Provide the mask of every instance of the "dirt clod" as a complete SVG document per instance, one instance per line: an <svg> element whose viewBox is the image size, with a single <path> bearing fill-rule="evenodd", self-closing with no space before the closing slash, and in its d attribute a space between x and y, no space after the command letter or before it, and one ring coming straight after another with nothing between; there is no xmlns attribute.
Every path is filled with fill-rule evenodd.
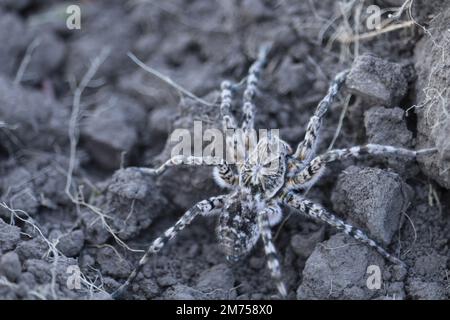
<svg viewBox="0 0 450 320"><path fill-rule="evenodd" d="M417 137L419 147L424 148L436 147L438 150L438 156L424 156L419 158L419 162L425 174L438 182L439 184L448 189L450 188L450 143L448 138L450 135L450 119L449 115L450 109L450 72L448 54L450 47L450 42L444 34L448 34L448 29L447 22L450 17L450 8L443 10L430 26L432 33L432 38L425 37L416 45L415 56L416 62L415 66L418 76L416 84L416 110L418 122L417 127L418 132Z"/></svg>
<svg viewBox="0 0 450 320"><path fill-rule="evenodd" d="M341 234L330 237L330 239L318 245L307 261L303 273L303 280L297 291L297 299L367 299L376 297L378 295L376 290L370 290L366 284L368 274L366 273L368 265L377 265L381 270L385 270L386 267L382 258L377 255L373 250L357 243L347 236Z"/></svg>
<svg viewBox="0 0 450 320"><path fill-rule="evenodd" d="M347 88L353 93L363 97L372 102L387 106L396 106L405 95L407 91L407 82L400 65L382 59L368 54L364 54L357 58L353 65L346 82Z"/></svg>
<svg viewBox="0 0 450 320"><path fill-rule="evenodd" d="M18 255L14 252L9 252L5 254L0 258L0 274L6 276L6 278L13 282L15 281L20 277L21 273L21 264Z"/></svg>
<svg viewBox="0 0 450 320"><path fill-rule="evenodd" d="M401 214L408 208L412 190L396 173L390 172L375 168L360 168L352 166L346 169L339 177L337 184L332 196L332 200L334 204L334 208L337 212L347 216L358 225L369 231L369 234L385 244L389 244L400 226L400 222Z"/></svg>
<svg viewBox="0 0 450 320"><path fill-rule="evenodd" d="M15 247L19 242L21 237L20 236L20 230L21 229L16 226L10 225L6 223L1 219L0 220L0 252L6 252L15 248Z"/></svg>

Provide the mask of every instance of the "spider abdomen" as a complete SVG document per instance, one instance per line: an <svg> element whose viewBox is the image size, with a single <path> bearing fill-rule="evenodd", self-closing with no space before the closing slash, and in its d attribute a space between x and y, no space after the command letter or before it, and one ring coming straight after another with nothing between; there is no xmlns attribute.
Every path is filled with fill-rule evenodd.
<svg viewBox="0 0 450 320"><path fill-rule="evenodd" d="M219 219L217 228L216 230L220 248L224 253L228 261L235 262L247 255L254 246L259 237L256 215L247 207L238 202L236 202L229 206L227 211L221 214Z"/></svg>

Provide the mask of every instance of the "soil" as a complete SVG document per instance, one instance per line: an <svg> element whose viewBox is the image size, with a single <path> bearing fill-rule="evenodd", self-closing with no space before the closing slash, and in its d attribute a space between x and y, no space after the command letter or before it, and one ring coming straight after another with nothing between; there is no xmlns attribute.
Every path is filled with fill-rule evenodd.
<svg viewBox="0 0 450 320"><path fill-rule="evenodd" d="M449 265L450 205L450 161L448 141L450 124L450 5L443 0L414 1L409 13L405 11L396 23L405 25L390 32L368 30L366 7L372 3L382 8L399 8L404 1L376 0L341 8L338 1L253 0L81 1L81 30L68 30L66 8L75 1L0 1L0 212L0 299L106 299L126 279L150 243L197 201L225 192L214 183L211 168L173 168L156 178L129 167L158 165L169 158L172 143L167 138L175 128L193 129L194 120L203 120L204 128L221 128L217 105L221 80L238 82L244 78L262 43L272 42L272 49L257 98L256 128L279 128L282 137L294 147L304 136L306 125L334 75L345 69L351 69L345 89L324 120L319 153L331 147L342 148L370 142L409 148L437 148L437 153L414 160L389 157L376 157L332 163L307 195L349 222L365 230L408 266L404 268L387 263L377 252L328 227L284 207L284 222L272 229L290 299L447 299L450 295ZM260 241L244 260L228 264L215 241L215 219L200 217L152 258L122 297L126 299L277 299L276 287L270 277ZM129 52L208 104L181 93L162 80L139 67L129 58ZM79 106L74 102L89 68L107 51L105 57L82 92ZM369 283L373 265L381 270L380 285L373 288ZM237 104L232 111L239 117L241 112Z"/></svg>

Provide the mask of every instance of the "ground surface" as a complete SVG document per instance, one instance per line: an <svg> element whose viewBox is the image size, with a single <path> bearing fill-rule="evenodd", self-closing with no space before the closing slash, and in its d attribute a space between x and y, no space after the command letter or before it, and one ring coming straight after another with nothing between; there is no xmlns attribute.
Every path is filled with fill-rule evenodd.
<svg viewBox="0 0 450 320"><path fill-rule="evenodd" d="M148 65L208 102L215 102L222 79L242 80L260 44L267 40L275 43L257 100L257 128L280 128L282 137L294 146L302 139L307 121L335 73L352 67L345 91L326 117L320 151L328 149L338 131L333 147L347 147L367 142L388 144L410 148L437 147L438 153L415 160L378 158L332 164L308 196L365 230L409 265L407 270L388 264L375 252L321 224L285 210L285 221L273 231L282 260L283 274L291 299L447 299L450 294L448 273L450 222L449 212L450 164L450 7L443 1L414 1L411 10L403 11L396 30L369 30L367 7L373 3L393 13L404 3L396 0L350 2L279 0L205 1L199 0L141 1L81 1L81 30L68 30L65 25L67 1L0 0L0 287L0 299L103 299L124 281L148 244L195 202L223 191L214 185L210 169L176 168L155 180L125 167L155 165L168 158L171 146L165 142L173 128L192 128L193 120L204 120L210 127L218 127L218 109L180 95L172 87L134 65L126 52L132 52ZM201 218L148 263L123 298L132 299L272 299L277 293L265 267L265 259L260 242L245 260L230 266L216 244L213 220ZM106 57L82 94L80 105L73 102L91 62ZM381 273L380 286L368 286L367 266L379 266ZM339 131L337 126L343 110L347 110Z"/></svg>

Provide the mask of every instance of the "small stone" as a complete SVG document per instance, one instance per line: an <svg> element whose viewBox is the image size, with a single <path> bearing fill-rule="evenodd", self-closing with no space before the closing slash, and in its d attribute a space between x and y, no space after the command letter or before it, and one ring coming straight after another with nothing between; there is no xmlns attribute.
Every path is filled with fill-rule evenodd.
<svg viewBox="0 0 450 320"><path fill-rule="evenodd" d="M178 284L168 289L164 294L164 298L170 300L202 300L207 299L206 294L203 293L191 287L182 284Z"/></svg>
<svg viewBox="0 0 450 320"><path fill-rule="evenodd" d="M407 290L408 294L414 299L427 300L442 300L446 299L446 290L444 286L440 283L436 282L427 282L419 280L415 279L408 281Z"/></svg>
<svg viewBox="0 0 450 320"><path fill-rule="evenodd" d="M434 276L437 278L441 277L439 275L445 274L447 267L447 262L448 260L446 256L443 256L433 252L433 253L428 254L418 257L415 261L414 266L414 270L417 275L424 276Z"/></svg>
<svg viewBox="0 0 450 320"><path fill-rule="evenodd" d="M402 180L398 174L377 168L363 168L352 166L347 168L344 172L340 174L336 185L332 195L333 206L336 211L344 215L348 215L355 224L369 231L369 235L382 243L387 244L391 242L394 235L399 230L401 213L409 207L412 189Z"/></svg>
<svg viewBox="0 0 450 320"><path fill-rule="evenodd" d="M154 219L167 210L167 201L156 184L154 179L135 168L127 168L116 171L107 185L105 194L101 201L102 203L101 207L108 211L108 215L114 219L110 222L112 227L116 230L120 238L125 240L135 236L148 227L154 220Z"/></svg>
<svg viewBox="0 0 450 320"><path fill-rule="evenodd" d="M74 230L68 234L64 235L60 238L58 243L56 247L59 250L65 255L69 257L74 257L78 255L82 249L84 245L84 241L85 239L84 234L82 230Z"/></svg>
<svg viewBox="0 0 450 320"><path fill-rule="evenodd" d="M110 247L104 247L99 250L97 254L97 261L100 266L101 271L108 275L117 277L121 277L123 278L128 277L132 270L130 263L125 259L119 256L117 251L114 250Z"/></svg>
<svg viewBox="0 0 450 320"><path fill-rule="evenodd" d="M201 291L207 293L210 298L219 299L230 299L230 295L235 297L235 293L233 289L235 280L232 270L225 264L219 264L209 269L202 272L199 277L195 288Z"/></svg>
<svg viewBox="0 0 450 320"><path fill-rule="evenodd" d="M150 131L157 135L168 135L173 121L174 110L170 108L159 108L152 111L149 116L148 121L148 126Z"/></svg>
<svg viewBox="0 0 450 320"><path fill-rule="evenodd" d="M34 83L40 83L47 78L61 66L64 60L66 50L64 42L55 35L54 33L47 30L38 30L34 30L35 35L32 41L37 45L30 56L30 61L23 75L22 81L31 81Z"/></svg>
<svg viewBox="0 0 450 320"><path fill-rule="evenodd" d="M392 273L392 279L396 281L403 281L405 278L407 274L407 270L404 266L400 265L393 265L391 275Z"/></svg>
<svg viewBox="0 0 450 320"><path fill-rule="evenodd" d="M363 97L372 102L387 106L394 106L400 102L407 92L408 86L407 81L403 73L402 68L399 64L390 62L368 54L365 54L358 57L355 61L346 80L346 85L349 91L355 94Z"/></svg>
<svg viewBox="0 0 450 320"><path fill-rule="evenodd" d="M373 107L365 112L364 119L366 134L370 143L388 145L408 148L412 146L412 142L413 136L412 132L407 129L405 118L405 113L403 109L397 107L393 108Z"/></svg>
<svg viewBox="0 0 450 320"><path fill-rule="evenodd" d="M323 241L325 234L325 228L321 227L314 232L304 233L295 234L291 239L291 246L295 253L300 256L304 258L309 257L319 242Z"/></svg>
<svg viewBox="0 0 450 320"><path fill-rule="evenodd" d="M297 95L302 95L308 90L310 81L308 78L306 68L304 64L294 63L290 57L286 57L283 61L281 65L277 70L274 76L278 92L283 95L293 92Z"/></svg>
<svg viewBox="0 0 450 320"><path fill-rule="evenodd" d="M302 282L297 291L297 298L302 300L305 299L368 299L372 298L377 294L377 290L372 290L367 287L367 267L370 265L377 265L380 269L383 277L383 270L385 266L384 259L374 250L363 244L358 243L350 237L343 234L336 234L326 241L318 245L306 262L302 277Z"/></svg>
<svg viewBox="0 0 450 320"><path fill-rule="evenodd" d="M80 215L84 226L84 230L85 238L89 243L98 245L103 244L108 241L111 235L106 228L102 221L97 214L91 211L86 209L87 210L82 210Z"/></svg>
<svg viewBox="0 0 450 320"><path fill-rule="evenodd" d="M22 262L28 259L42 259L45 255L49 249L47 243L41 238L37 237L27 241L24 241L17 245L15 251L19 256Z"/></svg>
<svg viewBox="0 0 450 320"><path fill-rule="evenodd" d="M21 265L18 254L14 252L9 252L5 254L0 258L0 274L2 274L6 276L9 280L14 282L15 281L20 277L21 273Z"/></svg>
<svg viewBox="0 0 450 320"><path fill-rule="evenodd" d="M413 136L412 132L408 130L405 117L405 111L397 107L393 108L373 107L365 112L364 116L364 120L367 138L369 143L393 146L401 147L411 149L413 146ZM378 156L370 160L380 163L380 162L391 168L406 178L414 176L420 171L415 159L407 159L390 155L391 156Z"/></svg>
<svg viewBox="0 0 450 320"><path fill-rule="evenodd" d="M15 72L22 56L22 52L27 45L28 40L27 31L21 19L16 15L12 13L7 13L0 10L0 44L1 42L0 51L0 73L10 76ZM8 1L11 3L17 1Z"/></svg>
<svg viewBox="0 0 450 320"><path fill-rule="evenodd" d="M74 37L70 38L65 74L81 79L86 72L89 66L89 62L99 56L104 50L108 50L108 55L96 72L96 77L109 79L122 74L129 72L133 65L132 61L127 57L127 52L132 50L133 44L139 33L135 24L128 19L124 19L123 12L121 6L103 6L99 1L83 4L83 20L82 32L77 33ZM120 23L111 23L111 21L120 21Z"/></svg>
<svg viewBox="0 0 450 320"><path fill-rule="evenodd" d="M93 158L97 163L108 169L118 169L122 163L124 153L128 155L133 152L138 142L140 129L144 124L145 118L145 114L137 102L130 98L123 96L114 95L107 101L98 107L85 123L82 132L85 145Z"/></svg>
<svg viewBox="0 0 450 320"><path fill-rule="evenodd" d="M6 223L0 218L0 252L3 251L3 252L8 251L14 249L19 242L20 240L20 228L17 227Z"/></svg>
<svg viewBox="0 0 450 320"><path fill-rule="evenodd" d="M164 287L168 287L173 285L177 283L177 279L171 275L169 274L170 275L165 275L157 278L157 282L159 286Z"/></svg>
<svg viewBox="0 0 450 320"><path fill-rule="evenodd" d="M65 145L68 140L67 132L69 116L68 109L59 104L56 100L40 91L27 88L14 84L12 80L0 75L0 119L7 124L14 127L14 136L21 141L20 148L28 147L42 151L54 151L53 147ZM12 143L8 141L11 139L0 139L0 145L7 149L16 150L18 147L17 143Z"/></svg>
<svg viewBox="0 0 450 320"><path fill-rule="evenodd" d="M157 296L160 292L159 286L158 285L155 281L151 279L146 278L140 281L140 287L143 292L145 296L145 299L151 299Z"/></svg>

